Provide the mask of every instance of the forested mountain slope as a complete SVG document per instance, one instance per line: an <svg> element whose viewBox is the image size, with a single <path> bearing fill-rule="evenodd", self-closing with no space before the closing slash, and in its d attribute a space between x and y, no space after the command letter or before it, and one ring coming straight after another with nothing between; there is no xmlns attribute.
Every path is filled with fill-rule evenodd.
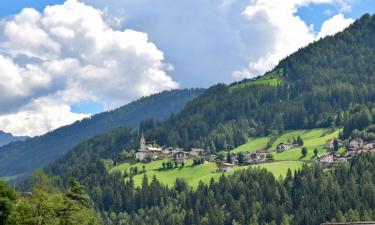
<svg viewBox="0 0 375 225"><path fill-rule="evenodd" d="M0 148L0 176L5 176L22 175L30 173L36 169L44 166L61 156L74 146L83 140L102 133L107 132L117 127L125 125L129 125L135 128L139 126L140 121L150 118L161 119L179 111L188 101L200 95L203 91L202 89L187 89L185 90L179 90L167 91L138 100L115 110L98 114L68 126L62 127L39 137L31 138L23 142L16 142Z"/></svg>
<svg viewBox="0 0 375 225"><path fill-rule="evenodd" d="M306 129L318 127L328 127L335 123L338 127L343 125L343 113L356 104L365 104L372 108L375 98L375 16L365 15L341 33L325 38L309 45L281 61L279 65L264 77L270 77L268 83L263 76L256 80L245 80L231 85L219 84L210 88L202 95L188 104L180 113L161 123L149 121L142 124L142 129L146 131L146 136L168 145L186 147L201 147L213 150L222 150L225 144L232 146L237 146L245 141L248 136L267 135L290 129Z"/></svg>
<svg viewBox="0 0 375 225"><path fill-rule="evenodd" d="M324 171L317 167L306 167L293 177L289 175L286 181L276 180L272 175L262 171L250 171L240 172L229 178L222 177L218 183L212 182L208 185L199 185L196 191L192 190L182 181L178 181L173 188L167 188L154 179L148 185L146 178L141 188L135 188L132 180L125 182L122 176L116 173L109 174L107 162L115 159L120 152L138 147L139 138L137 132L128 127L122 127L81 143L63 157L48 166L45 170L49 175L59 176L63 184L67 184L67 180L70 176L77 177L87 188L97 208L109 220L117 224L147 224L151 221L157 221L161 224L231 224L247 222L254 224L268 223L275 224L317 224L331 220L360 219L370 220L374 218L374 157L368 156L355 159L351 166L343 166L331 171ZM249 136L270 136L277 135L286 130L339 126L347 124L346 114L359 106L366 106L369 112L375 115L374 105L375 95L375 16L365 15L346 30L336 35L316 42L302 49L281 61L277 67L261 78L243 81L229 85L219 84L208 89L203 94L186 104L183 110L165 120L148 120L141 123L141 128L149 140L155 139L160 144L187 148L192 147L203 147L213 152L225 149L229 146L237 146L245 142ZM374 123L370 114L368 123ZM322 189L310 189L318 186Z"/></svg>
<svg viewBox="0 0 375 225"><path fill-rule="evenodd" d="M21 136L13 136L12 134L1 131L0 132L0 147L15 141L22 141L26 139L27 139L27 137Z"/></svg>

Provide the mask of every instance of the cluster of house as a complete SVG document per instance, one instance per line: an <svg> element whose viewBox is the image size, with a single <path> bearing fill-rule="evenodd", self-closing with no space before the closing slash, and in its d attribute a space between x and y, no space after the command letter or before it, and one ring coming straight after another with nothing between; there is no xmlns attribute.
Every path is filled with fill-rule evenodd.
<svg viewBox="0 0 375 225"><path fill-rule="evenodd" d="M140 142L140 149L137 151L135 156L137 161L157 160L168 159L172 159L177 161L177 163L181 163L190 158L201 157L206 161L215 161L217 155L213 155L207 152L203 149L197 148L192 148L191 151L184 151L184 149L179 148L163 147L159 147L153 142L147 142L142 132ZM246 162L246 164L257 164L266 161L267 151L263 150L261 151L244 153L244 159ZM238 154L231 153L232 163L222 162L218 162L218 171L225 172L233 170L234 166L239 164L238 159Z"/></svg>
<svg viewBox="0 0 375 225"><path fill-rule="evenodd" d="M326 164L333 164L341 162L348 162L349 159L353 156L368 152L373 153L375 153L375 142L370 142L366 143L363 139L359 138L358 138L350 140L347 147L345 153L341 155L334 151L328 153L317 157L316 161L319 163ZM326 147L332 150L334 149L334 142L336 142L338 146L339 147L343 146L345 142L335 139L331 139L326 142Z"/></svg>
<svg viewBox="0 0 375 225"><path fill-rule="evenodd" d="M140 149L136 153L136 160L143 161L148 159L152 160L173 159L180 163L190 158L198 157L199 156L204 157L206 161L211 161L215 156L208 153L203 149L196 148L192 148L190 152L184 151L185 150L180 148L164 147L160 147L156 146L154 142L146 142L142 132L140 143Z"/></svg>
<svg viewBox="0 0 375 225"><path fill-rule="evenodd" d="M249 152L243 153L244 157L244 165L250 165L262 163L266 161L266 157L268 152L265 150L258 150L260 151L253 152ZM234 169L235 165L239 165L238 158L238 154L236 153L231 153L232 163L223 162L219 162L218 165L218 170L221 172L226 172L230 171Z"/></svg>

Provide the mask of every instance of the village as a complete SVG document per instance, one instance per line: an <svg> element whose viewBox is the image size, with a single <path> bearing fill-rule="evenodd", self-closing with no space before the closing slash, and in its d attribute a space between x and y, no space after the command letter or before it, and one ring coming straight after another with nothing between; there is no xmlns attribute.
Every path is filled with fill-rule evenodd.
<svg viewBox="0 0 375 225"><path fill-rule="evenodd" d="M146 142L143 132L140 139L140 148L135 154L135 160L139 162L150 162L152 161L168 159L174 162L175 166L184 166L185 161L189 159L194 159L194 163L200 164L206 162L212 162L216 163L218 172L228 172L233 170L237 166L242 166L259 164L273 161L273 156L270 150L264 149L253 152L249 150L249 151L242 153L232 153L228 150L225 156L213 154L201 148L193 148L186 152L183 148L162 147L158 146L155 142L156 141ZM325 147L328 151L325 153L317 156L312 162L327 166L328 165L336 165L334 164L349 162L352 157L356 155L368 152L375 153L375 142L365 142L361 137L346 141L342 141L335 138L327 140ZM277 145L276 150L279 153L302 147L301 143L293 143L285 142ZM340 153L336 150L342 148L346 149Z"/></svg>

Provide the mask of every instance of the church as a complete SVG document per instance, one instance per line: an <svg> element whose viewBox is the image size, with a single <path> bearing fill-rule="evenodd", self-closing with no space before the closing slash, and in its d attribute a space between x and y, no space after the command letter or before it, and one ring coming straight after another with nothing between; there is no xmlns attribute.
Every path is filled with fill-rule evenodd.
<svg viewBox="0 0 375 225"><path fill-rule="evenodd" d="M146 143L143 132L142 131L140 142L140 148L136 153L136 159L142 161L146 159L146 157L150 157L151 160L154 160L164 158L168 156L169 155L169 151L165 151L161 148L157 147L154 146L153 142L149 143Z"/></svg>

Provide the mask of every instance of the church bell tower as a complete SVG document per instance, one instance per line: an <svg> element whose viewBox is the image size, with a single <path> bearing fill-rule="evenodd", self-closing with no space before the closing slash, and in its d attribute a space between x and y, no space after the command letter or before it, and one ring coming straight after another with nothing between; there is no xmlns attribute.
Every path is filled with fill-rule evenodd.
<svg viewBox="0 0 375 225"><path fill-rule="evenodd" d="M145 149L146 151L146 145L144 135L142 130L140 142L140 150L144 151Z"/></svg>

